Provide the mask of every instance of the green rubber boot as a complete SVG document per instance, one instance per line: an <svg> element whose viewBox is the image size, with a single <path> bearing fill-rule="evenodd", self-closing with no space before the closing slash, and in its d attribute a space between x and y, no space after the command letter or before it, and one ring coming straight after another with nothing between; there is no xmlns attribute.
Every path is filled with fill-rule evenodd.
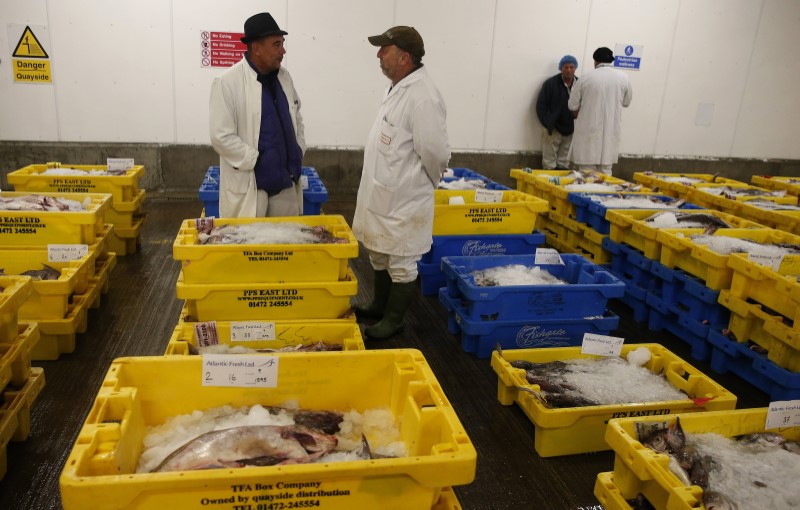
<svg viewBox="0 0 800 510"><path fill-rule="evenodd" d="M384 312L389 295L392 283L388 270L374 271L374 296L372 304L364 306L356 306L355 309L356 316L359 321L365 319L379 319L383 317Z"/></svg>
<svg viewBox="0 0 800 510"><path fill-rule="evenodd" d="M396 334L402 329L404 316L412 300L416 293L416 285L414 281L406 283L392 283L390 292L383 317L379 322L372 326L365 328L364 332L369 339L386 339Z"/></svg>

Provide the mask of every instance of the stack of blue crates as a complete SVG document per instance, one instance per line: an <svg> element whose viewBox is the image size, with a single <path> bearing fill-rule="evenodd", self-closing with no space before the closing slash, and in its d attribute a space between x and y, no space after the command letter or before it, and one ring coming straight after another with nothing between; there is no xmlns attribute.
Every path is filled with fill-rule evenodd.
<svg viewBox="0 0 800 510"><path fill-rule="evenodd" d="M308 187L304 189L303 193L304 197L304 202L303 215L317 215L321 213L321 206L328 200L328 193L319 175L313 167L302 167L302 175L305 176L308 182ZM211 166L208 169L204 179L199 189L199 199L204 203L205 215L208 217L219 215L219 166Z"/></svg>
<svg viewBox="0 0 800 510"><path fill-rule="evenodd" d="M445 279L441 267L441 258L448 256L479 256L529 254L534 253L536 248L544 244L545 240L544 234L538 231L528 234L478 235L459 235L433 236L432 248L422 258L417 265L420 278L422 295L435 296L445 284ZM458 167L452 168L454 176L442 178L442 182L448 182L463 178L471 180L480 180L486 184L486 189L499 190L506 190L510 189L468 168Z"/></svg>
<svg viewBox="0 0 800 510"><path fill-rule="evenodd" d="M581 345L585 333L608 334L618 327L619 318L606 309L609 299L623 297L626 285L603 268L576 254L561 254L562 264L535 264L535 255L498 256L492 257L444 257L442 263L447 285L439 291L439 298L449 314L448 327L452 333L461 335L462 350L487 359L497 344L506 349ZM531 268L537 267L566 282L556 285L478 286L470 273L509 265L521 265Z"/></svg>

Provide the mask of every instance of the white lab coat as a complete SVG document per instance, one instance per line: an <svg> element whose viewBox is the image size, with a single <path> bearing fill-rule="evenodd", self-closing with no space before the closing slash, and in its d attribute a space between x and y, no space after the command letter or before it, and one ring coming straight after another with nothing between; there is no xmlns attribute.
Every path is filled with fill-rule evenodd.
<svg viewBox="0 0 800 510"><path fill-rule="evenodd" d="M367 249L386 254L404 256L420 255L428 251L432 243L432 232L435 188L451 157L446 128L446 105L438 89L422 67L408 75L387 92L371 130L365 147L364 162L353 225L354 233Z"/></svg>
<svg viewBox="0 0 800 510"><path fill-rule="evenodd" d="M243 56L241 61L213 80L210 97L210 137L212 146L220 156L220 180L219 211L220 217L252 217L256 216L257 192L254 169L258 155L258 142L261 120L262 83L258 82L256 73ZM300 113L300 101L288 71L282 67L278 70L278 80L287 98L291 117L298 143L304 153L306 149L302 117ZM302 206L302 186L296 186L301 210Z"/></svg>
<svg viewBox="0 0 800 510"><path fill-rule="evenodd" d="M626 74L613 68L611 64L600 64L594 71L582 76L572 89L568 104L570 111L580 110L575 122L575 127L571 147L571 161L579 165L609 165L617 163L621 136L621 124L622 108L628 106L632 99L632 87Z"/></svg>

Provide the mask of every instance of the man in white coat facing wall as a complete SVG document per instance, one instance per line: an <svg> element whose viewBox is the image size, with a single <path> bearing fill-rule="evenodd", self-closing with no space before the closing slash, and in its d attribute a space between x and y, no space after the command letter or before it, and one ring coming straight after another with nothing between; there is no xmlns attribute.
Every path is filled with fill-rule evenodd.
<svg viewBox="0 0 800 510"><path fill-rule="evenodd" d="M446 129L446 107L443 99L420 60L425 55L423 39L413 27L396 26L379 35L368 38L371 45L381 47L377 53L382 71L391 81L371 130L365 147L364 162L353 225L354 234L368 251L370 262L375 272L374 301L367 306L355 307L358 320L366 318L381 319L377 323L365 329L366 337L376 339L388 338L400 331L405 313L416 292L417 262L431 247L434 206L434 191L449 161L450 151Z"/></svg>
<svg viewBox="0 0 800 510"><path fill-rule="evenodd" d="M596 50L593 55L595 70L582 77L573 88L569 98L568 107L576 119L571 148L571 160L581 170L601 171L611 176L612 164L617 163L621 136L621 124L622 108L630 106L632 98L632 88L627 76L622 72L613 68L614 54L609 48L601 47Z"/></svg>
<svg viewBox="0 0 800 510"><path fill-rule="evenodd" d="M290 74L281 65L285 53L284 36L288 33L281 30L270 14L265 12L250 17L244 24L244 35L241 39L249 48L243 59L213 81L210 97L210 136L212 145L220 157L220 185L219 208L221 217L293 216L303 214L303 196L300 181L302 157L306 147L299 99Z"/></svg>

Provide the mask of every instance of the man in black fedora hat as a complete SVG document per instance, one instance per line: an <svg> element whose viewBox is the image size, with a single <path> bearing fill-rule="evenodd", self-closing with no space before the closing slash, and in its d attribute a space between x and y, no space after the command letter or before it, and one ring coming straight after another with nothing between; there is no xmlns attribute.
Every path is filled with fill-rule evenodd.
<svg viewBox="0 0 800 510"><path fill-rule="evenodd" d="M281 64L285 53L284 38L288 33L282 30L270 14L265 12L254 15L245 21L242 42L247 43L247 51L242 60L213 80L210 99L210 135L212 145L220 157L220 184L219 207L221 217L297 216L302 214L302 186L300 182L302 158L305 149L304 128L300 111L300 100L288 71Z"/></svg>

